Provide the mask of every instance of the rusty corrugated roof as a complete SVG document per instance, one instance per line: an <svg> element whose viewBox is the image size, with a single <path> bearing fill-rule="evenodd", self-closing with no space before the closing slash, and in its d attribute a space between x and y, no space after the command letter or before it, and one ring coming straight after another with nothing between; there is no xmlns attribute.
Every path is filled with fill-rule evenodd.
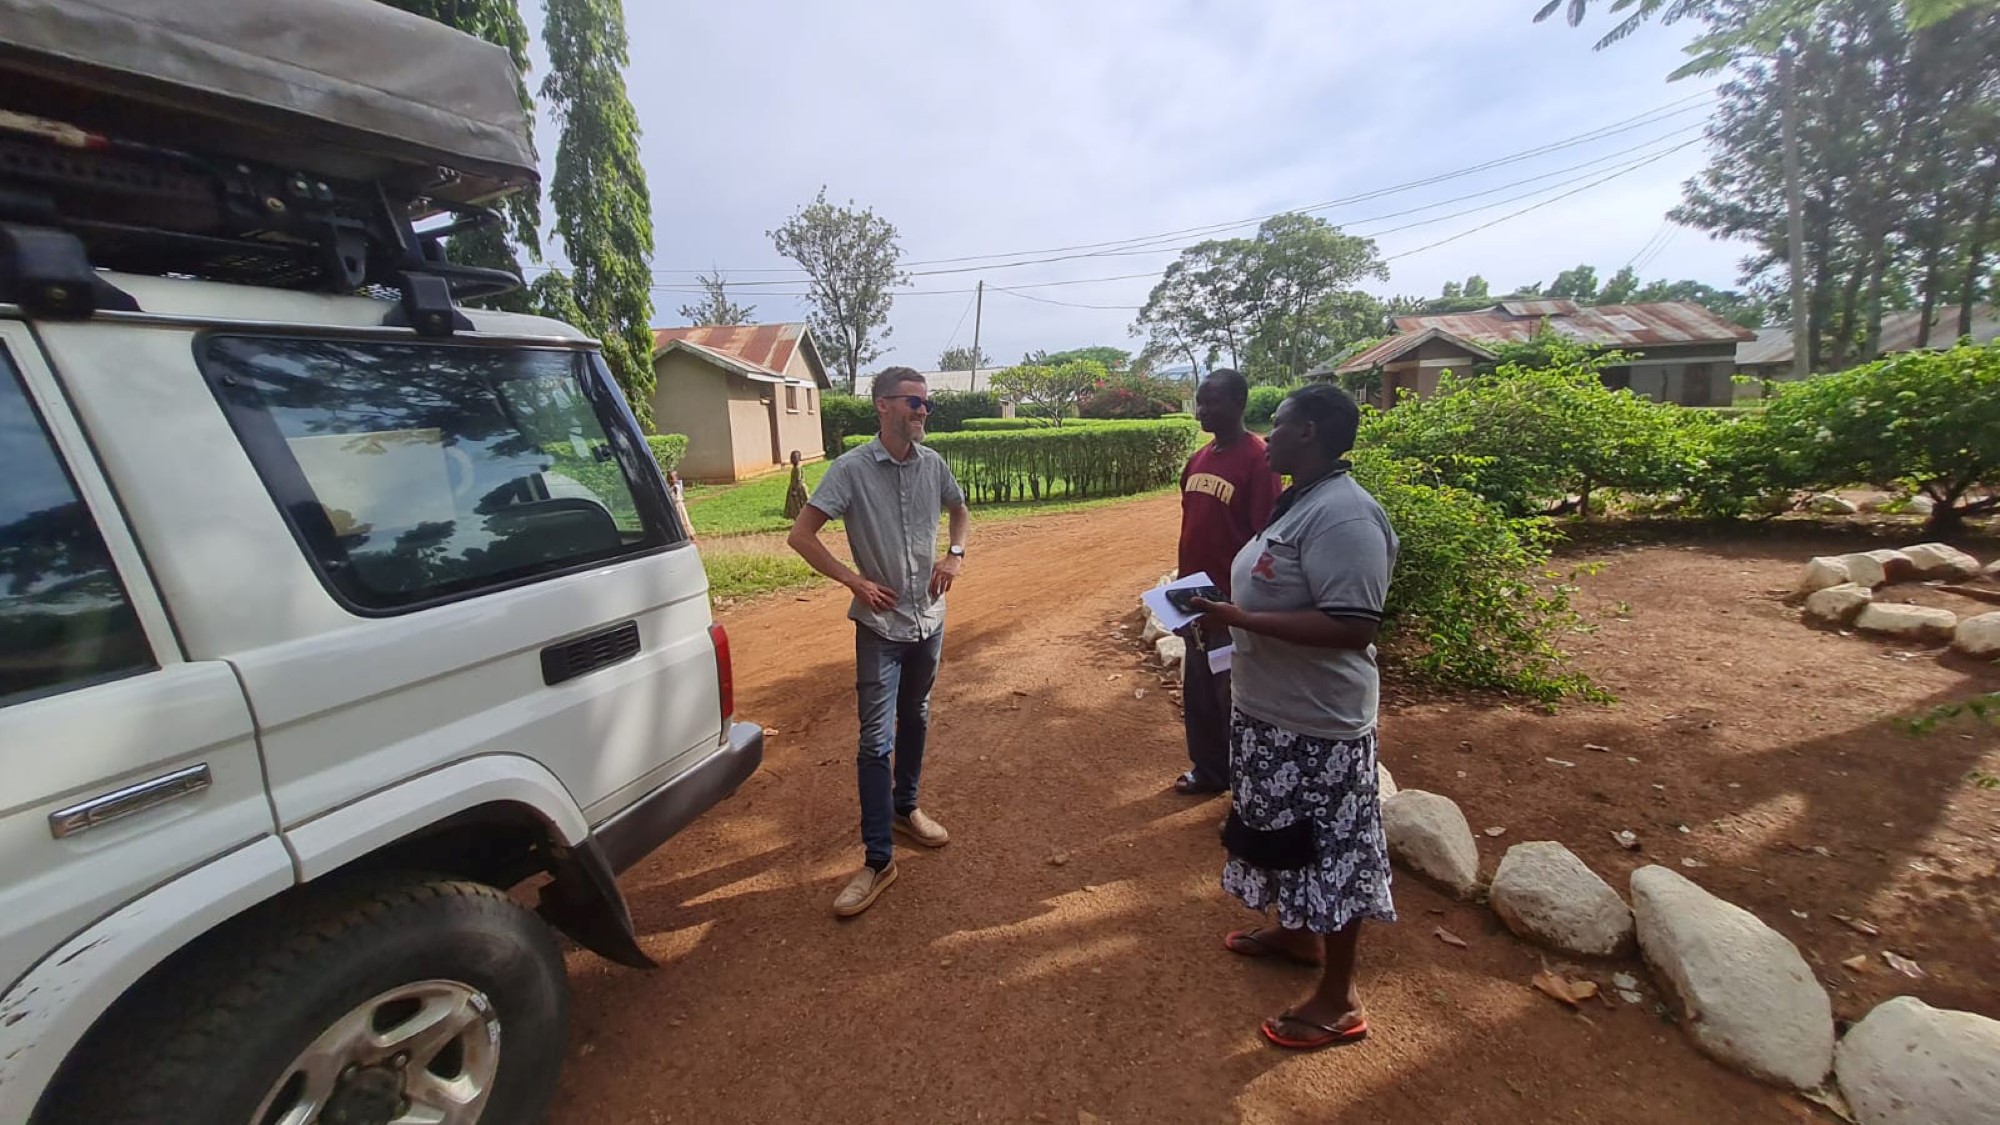
<svg viewBox="0 0 2000 1125"><path fill-rule="evenodd" d="M728 354L777 376L783 376L805 332L806 326L800 322L758 325L697 326L654 330L655 353L676 339Z"/></svg>
<svg viewBox="0 0 2000 1125"><path fill-rule="evenodd" d="M1342 374L1364 371L1383 365L1430 340L1442 340L1464 349L1476 358L1491 359L1493 354L1475 343L1445 329L1430 327L1407 334L1392 336L1341 362L1333 371Z"/></svg>
<svg viewBox="0 0 2000 1125"><path fill-rule="evenodd" d="M1739 366L1789 365L1794 357L1789 325L1777 325L1758 331L1753 341L1739 346L1736 359ZM1916 350L1922 319L1921 309L1884 313L1881 326L1881 339L1876 351L1879 356ZM1958 313L1956 307L1934 310L1927 348L1943 350L1957 344ZM2000 340L2000 309L1982 302L1974 306L1970 334L1974 342L1982 344Z"/></svg>
<svg viewBox="0 0 2000 1125"><path fill-rule="evenodd" d="M1435 328L1468 340L1483 342L1527 342L1545 319L1552 330L1579 343L1601 347L1628 348L1747 341L1756 335L1691 302L1670 302L1578 308L1569 302L1508 302L1493 308L1471 313L1398 317L1395 323L1400 333L1412 334ZM1508 307L1532 307L1542 305L1565 305L1575 311L1564 314L1551 313L1511 314Z"/></svg>

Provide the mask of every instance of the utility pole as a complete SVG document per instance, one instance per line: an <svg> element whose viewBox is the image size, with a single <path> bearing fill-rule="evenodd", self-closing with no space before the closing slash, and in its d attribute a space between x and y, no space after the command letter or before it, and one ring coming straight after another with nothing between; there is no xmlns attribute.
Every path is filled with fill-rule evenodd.
<svg viewBox="0 0 2000 1125"><path fill-rule="evenodd" d="M1806 306L1803 221L1800 162L1797 131L1796 96L1791 43L1786 41L1778 51L1777 70L1782 92L1782 140L1787 218L1787 232L1791 298L1792 372L1794 378L1802 379L1810 373L1809 318Z"/></svg>
<svg viewBox="0 0 2000 1125"><path fill-rule="evenodd" d="M977 379L981 356L980 341L981 319L983 315L983 279L977 283L975 313L975 331L972 354L972 364L969 391L977 391Z"/></svg>

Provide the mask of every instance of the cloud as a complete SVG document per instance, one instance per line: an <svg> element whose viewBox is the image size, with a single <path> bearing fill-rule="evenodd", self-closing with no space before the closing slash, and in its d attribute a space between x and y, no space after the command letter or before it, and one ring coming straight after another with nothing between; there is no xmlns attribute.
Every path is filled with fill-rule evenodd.
<svg viewBox="0 0 2000 1125"><path fill-rule="evenodd" d="M721 266L764 320L802 317L801 285L765 235L819 190L872 208L896 224L909 262L1104 242L1235 220L1443 173L1557 141L1703 92L1705 83L1666 83L1688 29L1652 26L1606 52L1591 52L1594 29L1532 23L1529 0L1425 0L1390 6L1279 0L1118 0L944 4L897 0L845 6L773 0L722 5L626 4L633 60L627 84L642 122L662 287L687 287L695 271ZM987 281L982 343L999 360L1033 349L1130 342L1125 330L1169 252L921 276L892 312L894 359L925 367L948 342L970 342L972 283ZM1497 288L1542 279L1583 261L1609 275L1652 241L1702 156L1699 144L1591 190L1395 262L1383 292L1435 293L1444 281L1480 272ZM1449 205L1444 201L1590 160L1702 122L1702 110L1465 178L1322 212L1362 234L1519 195L1534 184ZM1681 230L1643 273L1730 284L1742 249ZM1616 162L1539 182L1543 194L1380 238L1383 253L1395 255L1473 228L1616 168ZM1149 277L1025 290L1043 303L995 287L1145 273ZM671 324L685 293L656 292L656 321ZM1366 224L1357 220L1429 204L1434 211ZM543 122L542 150L553 154L554 130Z"/></svg>

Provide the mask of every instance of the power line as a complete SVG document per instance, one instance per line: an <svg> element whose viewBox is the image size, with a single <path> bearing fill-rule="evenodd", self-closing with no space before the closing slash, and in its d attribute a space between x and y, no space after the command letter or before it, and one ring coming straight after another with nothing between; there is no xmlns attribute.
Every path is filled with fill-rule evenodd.
<svg viewBox="0 0 2000 1125"><path fill-rule="evenodd" d="M1386 256L1384 262L1418 254L1489 228L1566 198L1576 195L1664 158L1683 148L1689 147L1699 141L1691 141L1628 166L1591 182L1469 229L1417 248Z"/></svg>
<svg viewBox="0 0 2000 1125"><path fill-rule="evenodd" d="M1420 247L1385 256L1382 260L1386 262L1420 253L1470 235L1598 186L1669 156L1699 142L1695 139L1631 162L1598 179L1562 192L1529 206ZM1459 217L1535 196L1551 189L1543 188L1517 196L1451 214L1404 225L1378 234L1394 233ZM1000 291L1043 303L1077 308L1136 311L1144 306L1107 305L1061 301L1018 292L1011 288L994 287Z"/></svg>
<svg viewBox="0 0 2000 1125"><path fill-rule="evenodd" d="M1711 98L1710 92L1701 92L1643 113L1560 140L1443 173L1346 196L1243 219L1201 225L1155 234L1051 248L923 260L905 263L910 266L938 266L1012 258L1030 258L953 269L913 270L910 276L932 276L1010 268L1079 258L1166 251L1145 248L1183 237L1216 233L1260 223L1277 214L1317 212L1429 186L1639 129L1703 108L1692 103ZM725 270L721 273L783 273L797 275L787 280L736 282L739 287L786 285L803 281L804 270L792 267ZM650 271L656 276L669 274L708 273L712 270L658 269ZM1649 144L1679 134L1678 130L1653 139ZM557 267L537 265L524 268L546 270ZM1105 254L1082 253L1110 248ZM1032 255L1061 255L1035 259Z"/></svg>
<svg viewBox="0 0 2000 1125"><path fill-rule="evenodd" d="M1701 126L1691 126L1654 137L1637 145L1559 169L1489 188L1391 212L1348 221L1350 227L1421 213L1585 169L1601 168L1614 159L1652 148L1664 141L1699 130ZM1488 203L1377 231L1358 232L1371 239L1441 222L1531 198L1552 188L1546 186ZM1158 269L1112 276L1019 283L1006 290L1059 287L1158 277ZM964 295L975 292L969 288L935 289L895 289L896 296ZM1691 146L1694 140L1652 153L1618 170L1628 170ZM656 293L675 295L702 293L699 288L662 283L649 287ZM803 297L812 295L804 290L765 290L760 290L765 296ZM1145 251L1137 253L1172 253L1174 249L1159 251ZM1575 180L1552 186L1560 189ZM797 284L774 282L764 284Z"/></svg>
<svg viewBox="0 0 2000 1125"><path fill-rule="evenodd" d="M1642 270L1651 266L1675 240L1680 232L1680 227L1676 225L1669 228L1661 240L1635 269Z"/></svg>

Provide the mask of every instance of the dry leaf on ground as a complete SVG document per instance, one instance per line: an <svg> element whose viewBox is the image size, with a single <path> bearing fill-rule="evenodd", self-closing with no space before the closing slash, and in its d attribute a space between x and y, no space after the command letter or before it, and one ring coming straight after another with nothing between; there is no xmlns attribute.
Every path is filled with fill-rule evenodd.
<svg viewBox="0 0 2000 1125"><path fill-rule="evenodd" d="M1883 951L1881 955L1884 962L1894 969L1912 978L1922 979L1926 974L1918 963L1891 951Z"/></svg>
<svg viewBox="0 0 2000 1125"><path fill-rule="evenodd" d="M1881 930L1866 920L1835 914L1830 916L1865 936L1872 937L1880 937Z"/></svg>
<svg viewBox="0 0 2000 1125"><path fill-rule="evenodd" d="M1571 980L1556 972L1544 970L1532 977L1532 985L1547 995L1573 1008L1581 1001L1597 995L1598 989L1596 983L1585 980Z"/></svg>
<svg viewBox="0 0 2000 1125"><path fill-rule="evenodd" d="M1447 944L1459 948L1468 948L1467 943L1456 935L1441 927L1437 927L1433 933L1436 937Z"/></svg>

